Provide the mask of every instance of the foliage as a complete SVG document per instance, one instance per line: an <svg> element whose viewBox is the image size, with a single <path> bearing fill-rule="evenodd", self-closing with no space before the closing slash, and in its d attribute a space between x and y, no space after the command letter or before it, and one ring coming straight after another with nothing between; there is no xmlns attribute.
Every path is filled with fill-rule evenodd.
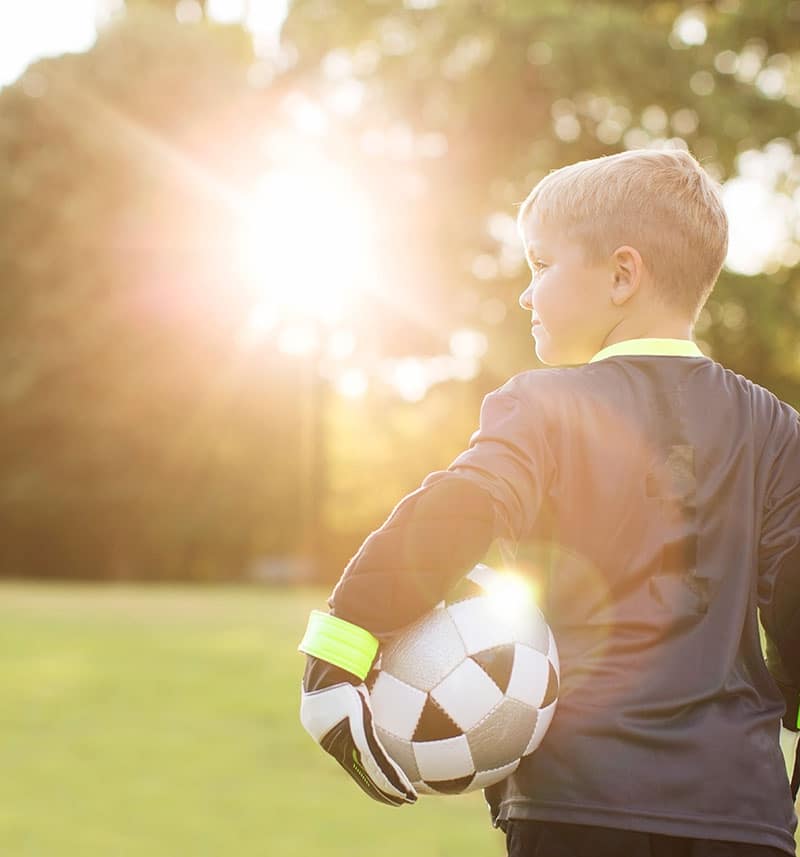
<svg viewBox="0 0 800 857"><path fill-rule="evenodd" d="M765 4L715 3L700 8L708 35L702 45L685 45L672 31L678 16L699 6L672 2L609 2L586 4L553 0L538 2L399 3L388 0L366 4L359 15L347 14L343 0L296 0L284 33L296 46L304 79L316 96L326 91L325 73L333 54L350 58L352 73L365 86L364 109L353 124L404 123L413 130L442 132L448 141L445 161L430 177L426 206L439 246L498 252L487 239L486 220L495 212L514 213L515 206L547 171L570 162L611 153L659 139L683 141L721 181L736 176L739 154L781 144L795 156L777 183L787 198L797 193L800 180L797 127L800 87L798 41L800 13L796 4L775 0ZM800 320L798 265L775 260L762 278L743 277L724 270L701 331L710 354L766 385L795 404L800 404L800 365L791 334ZM524 366L525 334L511 317L501 329L493 331L493 343L508 338L519 344L502 363L506 375ZM484 295L500 288L506 297L525 284L521 258L501 276L471 284ZM789 83L784 94L764 93L761 72L781 69ZM448 293L464 286L464 269L453 263L439 282ZM575 132L558 135L558 117L574 119ZM738 314L722 311L733 304L744 307L744 324Z"/></svg>
<svg viewBox="0 0 800 857"><path fill-rule="evenodd" d="M39 62L0 96L0 400L0 518L0 574L87 577L225 578L241 576L260 557L313 550L325 557L320 573L333 579L361 539L430 470L446 466L474 430L481 396L512 374L536 365L524 320L514 305L526 279L512 226L517 204L550 168L658 139L682 139L720 179L735 177L742 153L776 144L791 154L777 181L786 198L798 192L797 109L800 105L797 2L746 3L724 0L702 6L706 41L688 46L675 36L675 20L696 5L673 2L463 2L294 0L279 56L260 57L245 30L206 21L178 24L172 3L135 0L88 54ZM373 193L380 259L374 292L357 308L358 359L375 370L387 356L446 353L452 330L466 326L485 332L491 347L475 380L438 387L421 403L410 405L390 396L379 382L359 405L326 394L324 458L318 448L309 474L307 401L328 383L309 379L308 368L265 341L253 346L242 339L258 298L236 270L238 201L258 174L281 163L277 144L297 105L321 104L328 121L322 145ZM698 329L709 354L800 405L800 366L795 332L800 321L800 277L796 264L777 259L757 278L725 271ZM783 95L764 85L763 71L786 81Z"/></svg>

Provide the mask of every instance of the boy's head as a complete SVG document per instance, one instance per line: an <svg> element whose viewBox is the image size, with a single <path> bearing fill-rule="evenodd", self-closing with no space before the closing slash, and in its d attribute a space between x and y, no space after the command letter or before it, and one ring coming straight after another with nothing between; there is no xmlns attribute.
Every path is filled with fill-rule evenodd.
<svg viewBox="0 0 800 857"><path fill-rule="evenodd" d="M519 302L533 313L533 331L540 359L547 363L582 363L610 342L645 336L668 336L678 329L689 332L714 285L727 254L728 224L718 185L686 151L639 149L572 164L551 172L536 185L521 207L517 223L534 277Z"/></svg>

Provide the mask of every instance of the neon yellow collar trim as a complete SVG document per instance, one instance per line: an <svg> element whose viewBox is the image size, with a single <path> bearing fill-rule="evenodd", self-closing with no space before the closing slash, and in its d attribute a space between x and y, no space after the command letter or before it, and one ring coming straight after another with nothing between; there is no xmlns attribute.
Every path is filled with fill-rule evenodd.
<svg viewBox="0 0 800 857"><path fill-rule="evenodd" d="M613 344L602 349L591 358L590 363L616 356L666 356L701 357L705 356L694 341L682 339L641 338L623 341Z"/></svg>

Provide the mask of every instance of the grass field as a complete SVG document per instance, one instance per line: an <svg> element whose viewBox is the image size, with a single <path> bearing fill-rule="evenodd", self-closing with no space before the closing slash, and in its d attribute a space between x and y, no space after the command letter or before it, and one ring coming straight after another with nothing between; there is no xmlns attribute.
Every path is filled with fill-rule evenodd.
<svg viewBox="0 0 800 857"><path fill-rule="evenodd" d="M295 651L310 609L325 604L322 591L276 592L240 588L56 586L0 583L0 854L13 857L225 857L345 855L349 857L496 857L504 853L502 835L491 828L481 794L452 798L422 798L415 806L395 809L372 803L312 742L297 721L302 656Z"/></svg>

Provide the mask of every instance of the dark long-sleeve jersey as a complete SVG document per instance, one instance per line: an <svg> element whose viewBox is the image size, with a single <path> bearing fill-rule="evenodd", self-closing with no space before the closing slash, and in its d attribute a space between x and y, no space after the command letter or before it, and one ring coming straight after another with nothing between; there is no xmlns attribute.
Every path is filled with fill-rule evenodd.
<svg viewBox="0 0 800 857"><path fill-rule="evenodd" d="M667 835L761 843L794 853L795 814L777 738L785 705L777 681L800 696L800 419L797 412L760 387L703 356L638 355L633 342L628 351L578 367L526 372L485 398L479 427L468 448L445 470L432 473L367 540L348 566L330 600L333 611L383 637L423 613L499 539L513 546L522 565L545 582L543 608L559 646L562 685L555 718L541 746L507 779L486 791L495 825L509 818L541 819L648 831ZM765 664L759 632L759 607L772 661Z"/></svg>

